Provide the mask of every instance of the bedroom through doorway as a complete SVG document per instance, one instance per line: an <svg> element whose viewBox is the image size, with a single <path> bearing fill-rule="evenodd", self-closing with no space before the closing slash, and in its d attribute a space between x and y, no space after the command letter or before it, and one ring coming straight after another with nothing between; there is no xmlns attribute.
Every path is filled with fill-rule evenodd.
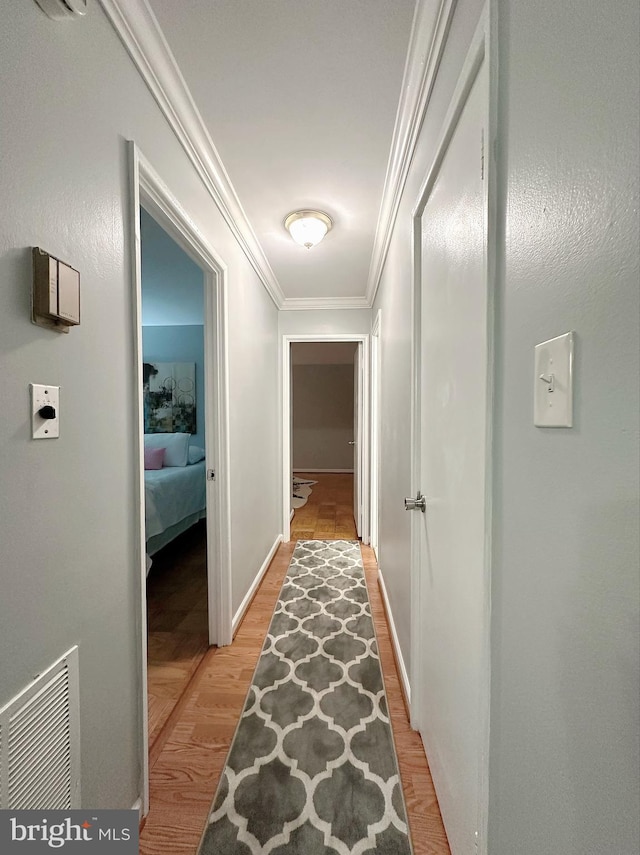
<svg viewBox="0 0 640 855"><path fill-rule="evenodd" d="M180 699L209 645L207 542L205 359L205 273L142 206L140 212L142 387L144 430L145 527L147 623L147 681L149 752L150 768L158 755Z"/></svg>

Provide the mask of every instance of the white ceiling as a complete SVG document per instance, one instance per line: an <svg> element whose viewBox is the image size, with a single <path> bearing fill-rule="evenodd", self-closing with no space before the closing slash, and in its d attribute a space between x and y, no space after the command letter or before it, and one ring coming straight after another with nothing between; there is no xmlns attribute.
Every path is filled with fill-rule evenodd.
<svg viewBox="0 0 640 855"><path fill-rule="evenodd" d="M412 23L415 0L188 0L148 0L279 285L287 298L364 297ZM291 210L309 207L326 211L334 221L334 228L320 245L308 251L292 242L281 222Z"/></svg>

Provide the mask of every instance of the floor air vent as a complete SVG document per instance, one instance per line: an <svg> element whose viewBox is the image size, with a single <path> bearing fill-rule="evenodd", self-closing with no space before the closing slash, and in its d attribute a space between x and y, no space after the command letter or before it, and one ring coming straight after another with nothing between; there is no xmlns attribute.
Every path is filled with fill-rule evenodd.
<svg viewBox="0 0 640 855"><path fill-rule="evenodd" d="M12 700L0 710L0 809L71 809L80 807L79 696L78 647L75 646L39 676Z"/></svg>

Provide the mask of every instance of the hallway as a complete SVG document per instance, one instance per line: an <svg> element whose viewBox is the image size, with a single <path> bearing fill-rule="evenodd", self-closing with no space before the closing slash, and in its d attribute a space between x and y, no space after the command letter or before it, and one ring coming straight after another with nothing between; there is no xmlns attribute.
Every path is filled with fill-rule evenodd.
<svg viewBox="0 0 640 855"><path fill-rule="evenodd" d="M144 855L192 855L196 852L209 809L235 730L276 600L295 544L291 542L281 545L230 647L210 649L192 679L162 739L163 747L153 767L150 780L151 808L140 837L140 852ZM401 693L383 608L377 584L377 566L371 548L362 547L363 559L383 669L415 855L450 855L433 786L419 736L410 727Z"/></svg>

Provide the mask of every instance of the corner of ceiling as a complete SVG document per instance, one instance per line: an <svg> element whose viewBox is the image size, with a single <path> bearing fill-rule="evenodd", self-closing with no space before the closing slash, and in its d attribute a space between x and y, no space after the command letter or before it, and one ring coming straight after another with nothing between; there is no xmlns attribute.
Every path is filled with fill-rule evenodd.
<svg viewBox="0 0 640 855"><path fill-rule="evenodd" d="M245 213L240 201L156 18L147 0L99 0L108 18L177 137L215 203L277 308L283 308L285 296Z"/></svg>
<svg viewBox="0 0 640 855"><path fill-rule="evenodd" d="M421 125L428 106L457 0L441 0L436 4L423 0L417 0L394 129L374 242L365 298L369 306L373 306L381 279L392 234L406 181L415 150Z"/></svg>

